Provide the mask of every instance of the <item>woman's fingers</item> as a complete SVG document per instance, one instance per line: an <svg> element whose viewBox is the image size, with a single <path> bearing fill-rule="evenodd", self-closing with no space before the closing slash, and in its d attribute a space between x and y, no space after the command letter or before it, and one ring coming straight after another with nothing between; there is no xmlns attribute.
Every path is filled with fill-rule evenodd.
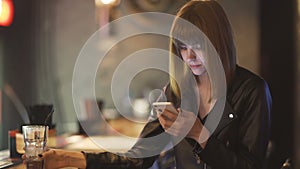
<svg viewBox="0 0 300 169"><path fill-rule="evenodd" d="M23 161L23 164L26 164L26 155L24 153L21 157Z"/></svg>
<svg viewBox="0 0 300 169"><path fill-rule="evenodd" d="M167 111L162 112L158 118L160 123L166 132L170 134L175 136L184 135L188 135L190 130L193 128L193 124L194 124L197 118L197 117L193 112L185 111L178 109L179 114L177 114Z"/></svg>
<svg viewBox="0 0 300 169"><path fill-rule="evenodd" d="M162 116L166 119L170 121L174 121L173 122L177 119L178 115L178 114L173 113L167 110L164 111L164 112L159 115Z"/></svg>
<svg viewBox="0 0 300 169"><path fill-rule="evenodd" d="M166 110L158 116L158 118L162 126L165 130L172 126L173 124L176 120L178 115L173 113Z"/></svg>
<svg viewBox="0 0 300 169"><path fill-rule="evenodd" d="M178 120L179 115L172 112L165 110L164 112L160 114L158 118L160 123L165 131L170 134L175 136L179 135L180 131L180 124L181 124L180 120Z"/></svg>

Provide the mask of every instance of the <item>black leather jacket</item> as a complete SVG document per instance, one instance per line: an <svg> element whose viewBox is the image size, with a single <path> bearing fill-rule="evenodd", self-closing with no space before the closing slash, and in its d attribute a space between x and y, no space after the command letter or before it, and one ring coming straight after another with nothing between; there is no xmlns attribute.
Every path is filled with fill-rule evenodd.
<svg viewBox="0 0 300 169"><path fill-rule="evenodd" d="M237 66L234 80L227 92L227 98L223 114L220 122L208 140L205 148L195 154L195 146L186 139L184 139L178 144L174 148L177 169L211 168L212 169L259 169L263 167L268 143L269 139L271 102L271 98L268 86L264 80L256 75L245 69ZM124 168L132 169L139 168L147 168L151 167L153 163L158 156L153 156L145 158L132 158L124 156L120 156L109 152L95 154L93 153L86 153L87 169L107 168L115 169ZM164 148L161 143L167 144L171 136L164 139L154 141L146 146L142 140L137 142L133 148L126 153L134 156L148 151L162 150ZM142 138L154 136L163 132L163 129L157 120L147 122L140 136ZM200 157L201 163L197 163L197 157Z"/></svg>

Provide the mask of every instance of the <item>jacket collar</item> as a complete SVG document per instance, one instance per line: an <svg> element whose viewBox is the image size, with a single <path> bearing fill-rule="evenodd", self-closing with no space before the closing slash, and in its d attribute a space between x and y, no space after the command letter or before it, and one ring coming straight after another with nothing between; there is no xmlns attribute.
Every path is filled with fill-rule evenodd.
<svg viewBox="0 0 300 169"><path fill-rule="evenodd" d="M205 125L206 128L214 135L218 134L219 132L233 121L238 117L236 113L233 110L231 106L227 101L222 98L217 101L215 105L211 111L208 115L204 125Z"/></svg>

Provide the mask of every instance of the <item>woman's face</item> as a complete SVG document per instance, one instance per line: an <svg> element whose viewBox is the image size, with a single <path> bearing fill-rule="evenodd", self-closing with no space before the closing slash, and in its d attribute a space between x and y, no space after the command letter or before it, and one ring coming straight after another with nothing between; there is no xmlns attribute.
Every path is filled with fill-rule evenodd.
<svg viewBox="0 0 300 169"><path fill-rule="evenodd" d="M180 52L182 57L184 61L190 68L194 74L200 76L206 73L206 69L204 64L205 62L203 54L203 52L200 48L200 47L195 46L195 47L188 46L183 44L182 43L179 47Z"/></svg>

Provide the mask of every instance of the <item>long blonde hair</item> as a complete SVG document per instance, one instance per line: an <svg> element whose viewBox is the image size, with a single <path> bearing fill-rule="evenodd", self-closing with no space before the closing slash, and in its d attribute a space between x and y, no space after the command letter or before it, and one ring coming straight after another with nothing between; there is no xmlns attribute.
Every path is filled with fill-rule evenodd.
<svg viewBox="0 0 300 169"><path fill-rule="evenodd" d="M177 14L173 24L170 36L170 61L169 65L170 77L170 85L171 89L176 96L180 98L181 93L180 89L183 89L179 86L183 83L187 83L187 71L189 68L184 64L178 63L178 57L182 58L177 45L177 40L187 42L192 46L195 44L200 44L208 56L214 51L217 53L222 64L222 68L225 74L227 89L233 79L236 65L236 51L231 26L223 9L216 1L190 1L181 8ZM218 93L217 88L219 78L209 77L211 78L213 97L218 97L223 94ZM191 23L204 34L202 35L197 34L197 30L191 29L184 24L180 23L181 18ZM220 70L215 70L208 64L205 68L214 71L218 71ZM209 64L212 57L207 57ZM208 43L205 39L206 39L210 42Z"/></svg>

